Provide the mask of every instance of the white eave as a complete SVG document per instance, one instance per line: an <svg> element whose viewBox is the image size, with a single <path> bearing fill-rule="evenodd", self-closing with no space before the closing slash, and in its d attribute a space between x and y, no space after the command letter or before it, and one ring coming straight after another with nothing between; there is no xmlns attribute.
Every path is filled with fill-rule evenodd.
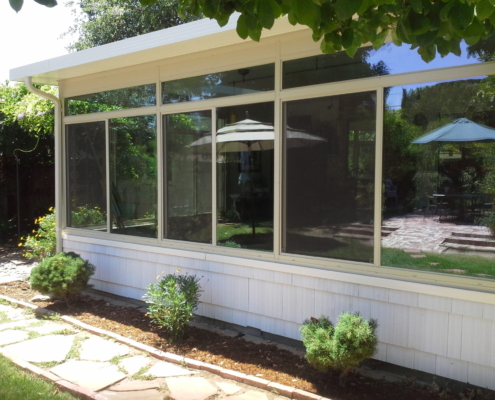
<svg viewBox="0 0 495 400"><path fill-rule="evenodd" d="M193 53L199 51L208 50L244 42L236 33L236 24L238 15L233 15L226 26L220 28L216 20L204 19L116 42L50 59L38 62L10 70L10 81L24 81L25 77L31 76L34 83L57 85L60 80L78 77L89 74L111 70ZM286 17L276 21L272 29L263 31L262 38L274 36L307 28L299 25L295 27L289 24Z"/></svg>

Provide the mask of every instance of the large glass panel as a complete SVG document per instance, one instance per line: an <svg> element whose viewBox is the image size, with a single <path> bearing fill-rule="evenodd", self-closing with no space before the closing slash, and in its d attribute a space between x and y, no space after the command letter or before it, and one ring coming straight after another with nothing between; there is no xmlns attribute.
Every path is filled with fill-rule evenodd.
<svg viewBox="0 0 495 400"><path fill-rule="evenodd" d="M217 210L218 214L217 227L217 245L268 251L273 251L273 209L274 167L274 104L270 102L247 105L217 108Z"/></svg>
<svg viewBox="0 0 495 400"><path fill-rule="evenodd" d="M67 225L71 227L103 231L107 230L106 183L106 158L105 121L66 125L67 165Z"/></svg>
<svg viewBox="0 0 495 400"><path fill-rule="evenodd" d="M369 262L373 261L374 162L375 156L376 92L366 92L328 97L287 102L284 111L284 166L285 192L283 252L290 253Z"/></svg>
<svg viewBox="0 0 495 400"><path fill-rule="evenodd" d="M360 48L354 57L350 58L344 51L326 55L320 55L287 61L283 62L283 89L310 85L335 82L384 75L411 72L478 63L482 61L472 56L476 50L472 47L468 49L463 45L461 57L450 54L443 58L439 56L429 63L425 63L417 52L409 50L409 46L396 47L393 43L388 43L378 50L374 50L371 46Z"/></svg>
<svg viewBox="0 0 495 400"><path fill-rule="evenodd" d="M495 112L493 100L495 92L495 76L491 76L444 82L435 82L389 88L384 115L382 265L494 279L495 273L495 184Z"/></svg>
<svg viewBox="0 0 495 400"><path fill-rule="evenodd" d="M157 171L156 148L156 115L128 117L109 120L110 150L110 173L111 233L148 237L157 237Z"/></svg>
<svg viewBox="0 0 495 400"><path fill-rule="evenodd" d="M264 65L244 68L176 80L165 82L162 83L162 100L163 104L208 99L274 90L274 64Z"/></svg>
<svg viewBox="0 0 495 400"><path fill-rule="evenodd" d="M166 167L165 173L167 178L166 191L165 238L205 243L211 243L212 237L212 170L211 111L201 111L188 113L173 114L164 116Z"/></svg>
<svg viewBox="0 0 495 400"><path fill-rule="evenodd" d="M156 105L156 84L145 85L126 88L89 94L72 97L65 99L65 115L75 115L135 108Z"/></svg>

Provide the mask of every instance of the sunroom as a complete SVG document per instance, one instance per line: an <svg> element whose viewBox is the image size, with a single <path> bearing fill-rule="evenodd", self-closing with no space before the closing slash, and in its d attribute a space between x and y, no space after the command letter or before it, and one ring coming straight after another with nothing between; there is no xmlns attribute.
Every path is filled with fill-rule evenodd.
<svg viewBox="0 0 495 400"><path fill-rule="evenodd" d="M425 64L416 52L389 44L377 51L365 45L352 59L344 52L323 56L308 30L281 20L256 43L237 38L234 19L222 29L215 22L203 20L11 70L11 80L39 83L58 85L60 98L56 124L57 228L59 250L75 251L98 267L92 281L96 289L138 300L159 275L179 271L204 277L204 291L198 315L298 341L302 320L327 314L334 322L341 312L352 311L378 320L379 360L495 390L495 240L488 226L493 225L495 181L495 63L466 46L459 57L453 55Z"/></svg>

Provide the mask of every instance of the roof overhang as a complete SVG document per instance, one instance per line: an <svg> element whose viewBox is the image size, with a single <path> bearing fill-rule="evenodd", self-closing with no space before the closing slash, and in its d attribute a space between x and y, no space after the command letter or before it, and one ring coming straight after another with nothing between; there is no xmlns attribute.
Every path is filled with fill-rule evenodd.
<svg viewBox="0 0 495 400"><path fill-rule="evenodd" d="M10 81L24 81L24 77L32 77L33 83L56 85L62 80L81 76L170 58L201 51L209 50L244 42L236 33L236 26L238 14L234 14L226 26L220 27L215 20L204 19L116 42L23 66L10 70ZM287 18L280 18L275 24L271 30L263 30L262 38L271 37L308 28L300 25L294 26L290 25Z"/></svg>

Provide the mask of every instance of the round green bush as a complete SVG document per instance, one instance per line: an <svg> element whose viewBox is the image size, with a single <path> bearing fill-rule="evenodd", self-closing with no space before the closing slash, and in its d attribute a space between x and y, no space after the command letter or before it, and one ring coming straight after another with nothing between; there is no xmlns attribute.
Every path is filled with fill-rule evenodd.
<svg viewBox="0 0 495 400"><path fill-rule="evenodd" d="M59 298L67 299L79 291L83 290L88 287L88 281L95 271L95 267L87 261L83 260L79 255L73 252L67 253L63 252L44 260L39 265L32 269L30 277L31 288L38 291L43 294Z"/></svg>

